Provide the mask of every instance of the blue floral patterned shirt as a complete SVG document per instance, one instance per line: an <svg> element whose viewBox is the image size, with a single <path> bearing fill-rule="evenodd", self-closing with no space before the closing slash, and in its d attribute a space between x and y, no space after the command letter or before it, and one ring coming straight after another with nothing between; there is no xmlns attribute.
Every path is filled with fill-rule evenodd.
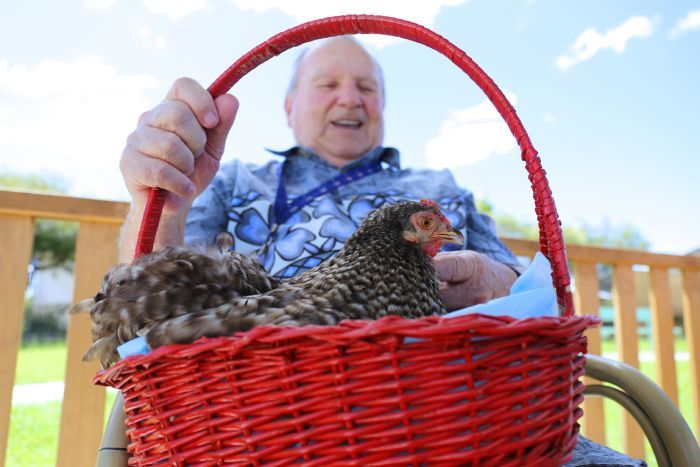
<svg viewBox="0 0 700 467"><path fill-rule="evenodd" d="M240 252L257 254L267 271L281 278L287 278L309 269L337 252L369 211L384 204L405 200L417 200L428 197L437 201L450 222L465 235L464 248L476 250L506 264L517 265L517 260L496 236L494 223L488 216L477 212L472 194L457 185L450 171L401 169L397 149L378 147L339 170L311 151L297 147L277 154L285 158L284 183L290 201L340 174L347 173L362 165L378 161L382 164L383 170L334 188L326 194L314 198L285 222L275 224L274 204L279 181L280 161L274 160L260 166L235 161L222 167L210 186L197 198L189 214L186 226L186 242L210 242L221 231L227 230L234 235L234 249Z"/></svg>

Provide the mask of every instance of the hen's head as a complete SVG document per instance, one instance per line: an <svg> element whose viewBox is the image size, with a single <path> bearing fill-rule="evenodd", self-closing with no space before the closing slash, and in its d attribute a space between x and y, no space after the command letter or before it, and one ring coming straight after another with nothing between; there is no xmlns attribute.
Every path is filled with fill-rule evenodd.
<svg viewBox="0 0 700 467"><path fill-rule="evenodd" d="M416 246L430 256L435 256L442 246L447 243L462 244L464 240L463 235L456 229L452 225L440 210L436 202L424 199L419 202L408 201L384 206L371 212L360 226L357 232L357 238L381 239L387 243L387 248L392 241L401 242Z"/></svg>

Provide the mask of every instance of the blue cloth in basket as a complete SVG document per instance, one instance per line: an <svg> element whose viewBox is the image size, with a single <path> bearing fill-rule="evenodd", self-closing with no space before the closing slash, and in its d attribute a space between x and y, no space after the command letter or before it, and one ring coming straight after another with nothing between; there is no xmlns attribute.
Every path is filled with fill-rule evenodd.
<svg viewBox="0 0 700 467"><path fill-rule="evenodd" d="M133 355L148 354L151 350L144 337L141 336L126 342L118 346L117 350L119 354L122 359Z"/></svg>
<svg viewBox="0 0 700 467"><path fill-rule="evenodd" d="M510 316L519 319L548 316L558 317L558 309L556 293L553 285L551 264L548 259L539 251L534 257L530 265L512 285L508 296L498 298L482 304L475 305L448 313L444 317L453 317L471 313L479 313L487 315Z"/></svg>

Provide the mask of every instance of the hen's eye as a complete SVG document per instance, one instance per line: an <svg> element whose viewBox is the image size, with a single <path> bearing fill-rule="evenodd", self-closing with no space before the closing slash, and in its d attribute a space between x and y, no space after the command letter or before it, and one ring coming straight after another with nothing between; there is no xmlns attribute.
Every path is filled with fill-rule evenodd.
<svg viewBox="0 0 700 467"><path fill-rule="evenodd" d="M425 229L432 228L435 222L433 218L431 217L422 217L419 221L420 228L421 227Z"/></svg>

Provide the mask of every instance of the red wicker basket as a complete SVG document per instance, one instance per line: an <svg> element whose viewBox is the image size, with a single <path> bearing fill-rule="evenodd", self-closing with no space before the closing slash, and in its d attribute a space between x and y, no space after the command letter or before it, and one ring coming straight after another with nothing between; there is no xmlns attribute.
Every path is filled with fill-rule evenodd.
<svg viewBox="0 0 700 467"><path fill-rule="evenodd" d="M555 205L537 154L512 106L491 79L461 50L437 34L417 24L382 16L349 15L311 21L276 35L241 57L208 88L213 96L221 95L244 75L268 59L304 42L336 35L363 33L387 34L419 42L447 56L482 89L501 114L519 144L532 185L539 228L541 250L550 260L562 317L520 320L476 315L448 318L407 319L391 316L375 321L346 321L337 326L262 327L227 338L201 339L193 344L162 347L146 355L129 357L97 375L94 382L122 390L128 425L130 465L172 464L323 465L558 465L568 460L576 439L583 385L580 381L586 348L585 329L598 323L596 317L574 316L564 244ZM145 212L136 255L151 252L164 198L162 190L153 189Z"/></svg>

